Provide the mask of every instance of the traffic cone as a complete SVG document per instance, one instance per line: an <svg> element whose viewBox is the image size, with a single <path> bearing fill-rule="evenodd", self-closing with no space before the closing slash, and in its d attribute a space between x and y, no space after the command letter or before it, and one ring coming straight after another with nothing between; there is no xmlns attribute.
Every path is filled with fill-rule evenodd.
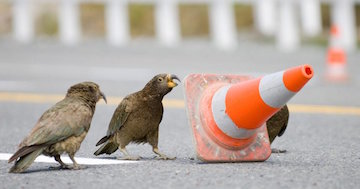
<svg viewBox="0 0 360 189"><path fill-rule="evenodd" d="M341 33L339 29L336 25L331 26L330 39L330 47L328 48L327 57L326 70L325 74L325 78L330 81L344 81L348 79L348 76L346 66L346 54L341 45L339 40Z"/></svg>
<svg viewBox="0 0 360 189"><path fill-rule="evenodd" d="M253 79L248 76L232 75L200 74L192 74L187 76L184 80L185 96L186 108L189 120L194 136L196 147L197 157L201 160L208 162L230 162L253 161L265 161L271 155L271 149L265 122L283 106L287 103L289 99L299 91L313 76L313 68L309 65L303 65L283 71L264 76L264 77Z"/></svg>

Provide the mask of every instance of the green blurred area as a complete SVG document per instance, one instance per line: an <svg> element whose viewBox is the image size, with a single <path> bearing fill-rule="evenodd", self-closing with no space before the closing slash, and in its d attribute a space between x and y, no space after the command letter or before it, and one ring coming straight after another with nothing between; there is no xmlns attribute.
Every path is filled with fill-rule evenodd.
<svg viewBox="0 0 360 189"><path fill-rule="evenodd" d="M81 29L84 36L85 37L95 37L104 36L105 34L105 11L104 4L80 4L80 15Z"/></svg>
<svg viewBox="0 0 360 189"><path fill-rule="evenodd" d="M205 37L209 36L209 24L208 9L208 5L204 4L180 4L179 7L179 14L181 33L182 36L185 37L206 36Z"/></svg>
<svg viewBox="0 0 360 189"><path fill-rule="evenodd" d="M357 31L357 35L358 39L357 42L357 46L360 47L360 4L357 4L355 7L355 15L356 21Z"/></svg>
<svg viewBox="0 0 360 189"><path fill-rule="evenodd" d="M209 37L209 6L206 4L179 4L179 14L181 33L184 38L191 37ZM128 11L130 22L130 31L132 38L145 37L155 37L155 23L154 12L155 8L153 4L140 4L130 3ZM104 37L106 32L105 21L105 9L104 4L90 3L82 3L80 6L80 17L82 33L84 37L91 38ZM57 36L59 28L58 23L57 7L56 4L47 3L36 6L35 23L35 27L36 35L41 36ZM234 11L236 27L239 32L251 32L255 31L253 13L253 7L249 4L234 4ZM327 44L327 36L331 21L330 14L330 5L322 3L321 6L323 33L317 37L309 38L303 38L303 42L322 46ZM11 25L12 21L11 4L4 2L0 2L0 34L10 34L12 29ZM360 23L360 5L356 5L355 10L357 30L359 29ZM356 34L360 36L359 30Z"/></svg>
<svg viewBox="0 0 360 189"><path fill-rule="evenodd" d="M153 36L155 35L155 31L154 10L154 5L148 4L129 4L129 13L128 11L130 22L130 33L132 37L140 37Z"/></svg>
<svg viewBox="0 0 360 189"><path fill-rule="evenodd" d="M12 18L11 11L12 11L11 7L9 3L0 3L0 34L7 34L11 32L12 24Z"/></svg>
<svg viewBox="0 0 360 189"><path fill-rule="evenodd" d="M234 9L236 26L238 31L253 29L254 29L254 26L253 9L251 5L241 4L235 4Z"/></svg>
<svg viewBox="0 0 360 189"><path fill-rule="evenodd" d="M37 9L35 16L35 31L36 35L45 36L57 36L58 30L58 19L57 10L56 6L55 6L51 4L43 4L42 7Z"/></svg>

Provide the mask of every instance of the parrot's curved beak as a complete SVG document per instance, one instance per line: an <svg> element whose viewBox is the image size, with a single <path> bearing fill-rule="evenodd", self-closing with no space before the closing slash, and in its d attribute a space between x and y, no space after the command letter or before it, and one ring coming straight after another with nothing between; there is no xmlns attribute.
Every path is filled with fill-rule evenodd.
<svg viewBox="0 0 360 189"><path fill-rule="evenodd" d="M101 94L102 100L103 98L105 102L107 105L107 100L105 94L104 93L100 91L100 96Z"/></svg>
<svg viewBox="0 0 360 189"><path fill-rule="evenodd" d="M176 75L172 74L168 74L167 77L167 83L169 88L173 88L177 86L178 84L173 81L174 79L180 81L178 82L182 82L180 80Z"/></svg>

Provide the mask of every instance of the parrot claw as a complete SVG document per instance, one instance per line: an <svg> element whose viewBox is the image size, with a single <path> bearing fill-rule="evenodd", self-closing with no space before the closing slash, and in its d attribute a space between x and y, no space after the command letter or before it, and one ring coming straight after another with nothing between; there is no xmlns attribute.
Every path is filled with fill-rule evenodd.
<svg viewBox="0 0 360 189"><path fill-rule="evenodd" d="M270 150L272 151L270 152L275 153L286 153L287 151L288 150L283 150L274 148Z"/></svg>
<svg viewBox="0 0 360 189"><path fill-rule="evenodd" d="M177 158L175 157L169 157L164 154L161 153L157 147L154 147L153 150L154 153L158 155L157 159L166 160L173 160Z"/></svg>
<svg viewBox="0 0 360 189"><path fill-rule="evenodd" d="M87 167L88 166L80 165L74 165L76 166L72 166L71 169L73 170L77 170L86 169Z"/></svg>
<svg viewBox="0 0 360 189"><path fill-rule="evenodd" d="M165 155L160 155L162 156L159 156L155 159L164 160L174 160L177 158L175 157L169 157Z"/></svg>

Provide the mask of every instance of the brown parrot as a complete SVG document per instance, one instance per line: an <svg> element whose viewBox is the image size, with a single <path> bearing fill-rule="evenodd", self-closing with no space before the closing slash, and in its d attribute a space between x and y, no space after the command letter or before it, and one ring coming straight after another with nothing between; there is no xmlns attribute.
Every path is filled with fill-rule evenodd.
<svg viewBox="0 0 360 189"><path fill-rule="evenodd" d="M283 107L266 122L268 132L270 143L271 144L278 135L279 137L283 135L286 129L288 123L289 115L289 111L287 105L286 105ZM272 149L272 153L285 153L286 151L287 150Z"/></svg>
<svg viewBox="0 0 360 189"><path fill-rule="evenodd" d="M169 93L178 84L173 81L175 79L180 81L176 75L166 74L160 74L155 76L147 83L143 89L125 97L118 106L115 111L110 122L106 136L99 140L96 146L102 145L93 155L108 154L113 154L118 148L123 153L124 157L117 159L130 160L137 160L141 158L137 156L135 157L130 156L125 147L131 142L139 144L142 143L149 143L152 147L154 153L158 155L162 159L173 159L175 158L170 158L160 152L158 148L158 143L159 125L162 119L163 113L163 106L162 101L165 95Z"/></svg>
<svg viewBox="0 0 360 189"><path fill-rule="evenodd" d="M9 163L15 161L14 165L9 172L18 173L25 171L41 153L47 156L54 157L56 161L60 163L60 168L66 168L79 169L80 167L77 163L74 158L75 153L79 150L81 143L84 139L90 127L96 104L102 97L106 103L106 97L100 90L98 84L91 82L84 82L71 86L68 90L65 98L57 103L46 111L42 115L29 135L20 143L18 151L9 159ZM60 155L64 153L67 153L73 162L73 167L71 167L62 162Z"/></svg>

